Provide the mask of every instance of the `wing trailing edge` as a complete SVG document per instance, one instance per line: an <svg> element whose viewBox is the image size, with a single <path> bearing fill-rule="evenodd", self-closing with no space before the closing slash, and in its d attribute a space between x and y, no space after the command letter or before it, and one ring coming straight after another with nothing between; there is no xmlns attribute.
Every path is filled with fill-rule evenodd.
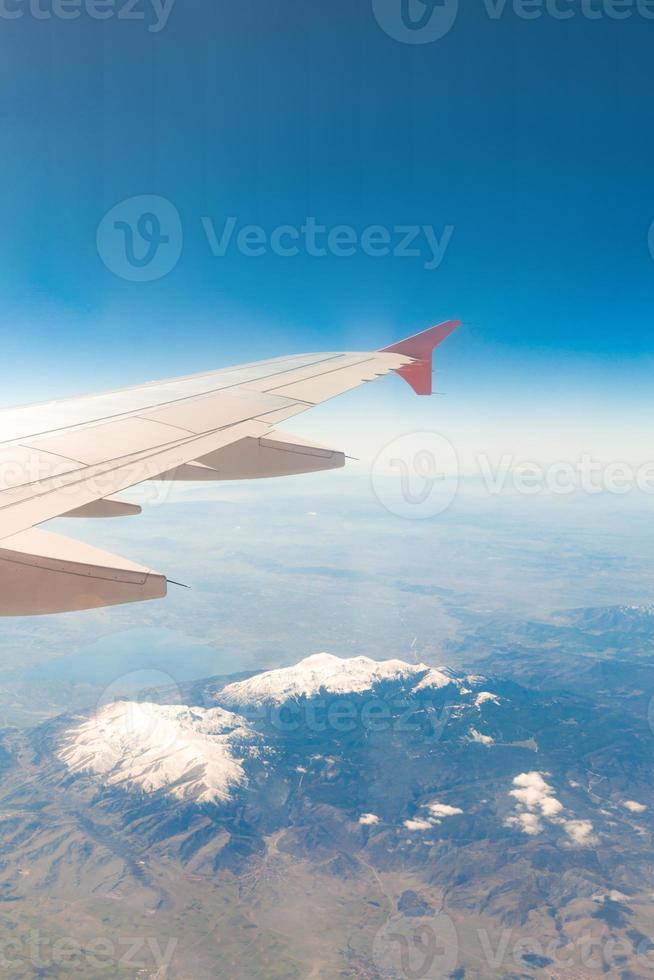
<svg viewBox="0 0 654 980"><path fill-rule="evenodd" d="M85 610L164 597L167 591L166 577L133 562L59 535L34 528L3 539L0 543L0 616L26 616Z"/></svg>
<svg viewBox="0 0 654 980"><path fill-rule="evenodd" d="M73 509L60 516L67 518L82 518L86 519L95 518L110 518L132 516L141 514L142 510L141 506L110 498L100 498L98 500Z"/></svg>
<svg viewBox="0 0 654 980"><path fill-rule="evenodd" d="M165 576L121 558L36 528L55 517L114 517L138 513L141 508L113 498L114 494L150 480L235 480L282 476L334 469L344 465L344 454L274 430L276 426L316 405L394 371L420 395L432 393L432 351L460 325L452 319L377 351L312 353L279 358L100 394L0 411L0 615L31 615L87 609L164 597L167 585Z"/></svg>
<svg viewBox="0 0 654 980"><path fill-rule="evenodd" d="M247 437L199 458L191 463L161 475L158 479L177 481L212 481L258 479L303 474L339 468L345 465L345 453L326 448L289 434L273 431L262 437Z"/></svg>

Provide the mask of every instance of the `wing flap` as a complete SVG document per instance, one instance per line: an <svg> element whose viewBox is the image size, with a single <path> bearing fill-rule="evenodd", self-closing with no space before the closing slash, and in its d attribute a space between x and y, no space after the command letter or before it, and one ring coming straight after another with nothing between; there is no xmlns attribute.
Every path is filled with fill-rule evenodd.
<svg viewBox="0 0 654 980"><path fill-rule="evenodd" d="M458 326L458 321L449 321L379 351L297 355L80 398L0 411L0 549L8 538L51 519L72 512L77 517L113 506L97 502L132 486L174 471L187 477L205 473L208 459L230 477L281 475L343 465L343 454L319 455L313 447L292 445L289 438L281 445L263 441L273 426L319 403L390 372L397 372L420 394L431 392L431 359L433 349Z"/></svg>
<svg viewBox="0 0 654 980"><path fill-rule="evenodd" d="M0 541L8 536L143 482L154 479L162 473L182 465L246 436L261 436L270 428L262 422L251 420L226 429L200 436L191 436L172 446L136 454L119 461L113 461L65 473L58 477L44 480L37 484L6 490L0 496Z"/></svg>
<svg viewBox="0 0 654 980"><path fill-rule="evenodd" d="M310 443L291 435L278 432L272 432L261 438L247 437L215 451L177 469L163 474L157 479L171 481L196 481L200 482L230 480L258 479L310 473L344 467L345 457L343 453Z"/></svg>
<svg viewBox="0 0 654 980"><path fill-rule="evenodd" d="M165 576L125 559L53 533L32 528L2 540L0 551L0 616L40 615L83 610L160 598L166 595L167 585Z"/></svg>
<svg viewBox="0 0 654 980"><path fill-rule="evenodd" d="M67 518L81 518L85 519L94 518L113 518L118 517L133 516L141 514L142 510L141 506L110 498L102 498L72 510L60 516Z"/></svg>
<svg viewBox="0 0 654 980"><path fill-rule="evenodd" d="M35 484L45 479L63 475L74 470L79 470L83 468L83 464L73 460L47 452L21 445L14 445L4 449L0 448L0 501L5 491Z"/></svg>

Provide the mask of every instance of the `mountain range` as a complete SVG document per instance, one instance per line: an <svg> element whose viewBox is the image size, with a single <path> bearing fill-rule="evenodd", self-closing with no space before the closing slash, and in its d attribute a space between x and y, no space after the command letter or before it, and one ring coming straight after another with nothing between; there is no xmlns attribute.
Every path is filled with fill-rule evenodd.
<svg viewBox="0 0 654 980"><path fill-rule="evenodd" d="M217 956L228 976L407 977L422 964L425 934L437 950L421 977L592 976L584 943L596 944L605 974L627 977L643 976L653 928L651 732L645 720L597 699L564 689L539 691L499 673L472 673L394 659L344 658L322 653L278 669L202 681L101 704L91 712L60 716L30 731L5 730L0 746L1 915L18 940L14 976L34 976L27 940L35 914L48 927L47 950L72 934L81 942L74 974L97 976L88 952L100 939L117 976L214 977ZM43 976L70 975L70 964L49 957ZM141 937L140 958L121 954L125 938ZM573 964L557 974L558 956Z"/></svg>

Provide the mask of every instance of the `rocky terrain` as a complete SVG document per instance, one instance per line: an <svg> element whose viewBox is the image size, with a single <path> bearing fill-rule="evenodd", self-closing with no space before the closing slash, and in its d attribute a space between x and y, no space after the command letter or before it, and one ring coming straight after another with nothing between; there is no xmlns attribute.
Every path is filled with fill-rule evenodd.
<svg viewBox="0 0 654 980"><path fill-rule="evenodd" d="M27 732L3 732L0 783L1 919L13 976L97 976L100 966L112 976L214 977L217 958L225 964L224 976L525 977L648 976L649 935L654 935L651 762L653 737L646 720L626 713L594 696L558 690L537 691L502 674L461 673L445 667L318 654L286 668L195 683L170 691L118 700L79 715L61 716ZM36 921L43 966L35 974L34 935Z"/></svg>

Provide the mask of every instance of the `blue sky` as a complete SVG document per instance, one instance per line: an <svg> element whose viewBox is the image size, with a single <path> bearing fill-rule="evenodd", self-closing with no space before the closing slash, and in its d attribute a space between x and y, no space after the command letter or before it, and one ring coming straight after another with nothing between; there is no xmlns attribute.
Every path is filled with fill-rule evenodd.
<svg viewBox="0 0 654 980"><path fill-rule="evenodd" d="M649 425L654 262L648 248L648 230L654 216L652 92L654 20L587 18L578 10L571 20L521 18L509 7L492 19L482 1L465 3L449 33L431 44L403 44L382 30L368 1L176 2L165 28L154 34L144 21L36 19L30 14L0 23L0 156L3 233L0 237L0 284L5 403L173 375L286 352L377 347L446 317L461 316L466 326L443 348L439 386L448 392L448 411L461 439L520 429L519 440L570 440L570 432L609 433L611 448L624 437L646 449ZM421 257L243 255L233 248L222 259L212 256L201 220L209 216L219 229L229 215L269 231L284 223L299 227L311 215L327 226L415 225L454 229L440 266L427 270ZM124 281L104 266L96 247L96 228L108 209L134 195L162 195L177 208L184 231L180 260L166 277L149 283ZM444 403L406 405L409 392L392 383L364 392L369 414L407 412L402 424L433 423ZM352 406L367 412L362 399L329 410L335 427Z"/></svg>
<svg viewBox="0 0 654 980"><path fill-rule="evenodd" d="M465 473L474 454L548 460L587 453L610 460L651 458L653 264L647 232L654 217L653 20L589 18L523 20L509 7L493 20L481 0L466 0L448 34L430 44L403 44L380 28L370 0L177 0L164 30L154 34L143 21L109 20L2 18L22 0L0 0L0 313L2 404L38 400L300 351L376 348L450 316L466 322L439 352L436 388L448 397L418 400L397 377L362 388L287 425L357 456L409 430L438 429L453 442ZM195 592L172 592L168 603L106 611L87 620L90 633L146 622L179 630L201 609L200 623L251 666L261 642L244 631L237 612L227 614L216 598L234 568L229 527L239 519L224 507L236 495L265 502L261 515L294 539L271 496L301 492L290 483L274 487L219 487L210 523L189 504L170 513L148 506L138 524L62 529L191 582ZM222 258L212 256L201 218L210 218L218 230L229 215L270 232L281 225L301 226L310 215L330 228L414 225L454 229L439 267L426 270L422 257L245 255L233 248ZM126 280L108 269L96 247L97 230L110 208L141 194L164 197L179 213L184 247L169 275L146 283ZM523 584L534 599L561 606L565 598L543 593L542 580L561 592L570 579L543 562L541 579L532 578L561 522L562 497L545 514L541 497L507 503L512 516L518 506L547 530ZM630 546L642 549L644 520L626 519L626 497L615 497L601 513L596 498L585 498L573 514L593 549L598 529L619 526L609 552L623 553L625 524L639 529ZM454 510L456 544L444 558L447 577L469 579L465 556L493 588L504 566L479 564L475 533L458 527ZM256 569L270 556L270 545L254 535L241 574L244 596L265 594ZM69 647L86 620L81 615L43 624L34 644ZM640 550L628 581L618 577L598 599L640 598L648 590ZM384 550L395 519L359 486L354 496L375 520L374 541ZM301 502L299 514L324 508L327 495L348 492L346 476L332 472ZM497 524L498 498L483 498L475 517L492 535ZM586 587L597 574L580 549L567 574ZM285 618L276 612L259 632L274 639L277 662ZM508 528L507 568L514 570L511 533L531 547L532 534ZM343 565L358 558L360 541L345 534ZM436 519L425 560L442 561ZM323 648L323 633L313 628L302 654ZM318 520L314 540L326 548L331 540ZM17 654L23 663L26 637L19 622ZM335 597L323 607L331 619L341 606ZM565 527L573 552L581 535Z"/></svg>

